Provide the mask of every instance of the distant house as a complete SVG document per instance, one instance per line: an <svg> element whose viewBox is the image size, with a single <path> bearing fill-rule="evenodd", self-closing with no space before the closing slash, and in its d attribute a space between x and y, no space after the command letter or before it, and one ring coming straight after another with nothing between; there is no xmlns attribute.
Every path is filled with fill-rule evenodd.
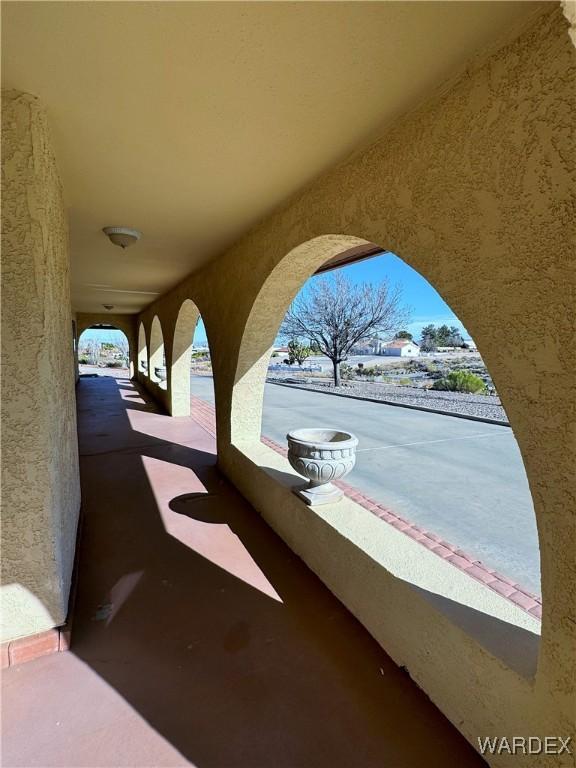
<svg viewBox="0 0 576 768"><path fill-rule="evenodd" d="M352 347L350 351L352 355L370 355L379 354L378 349L378 345L382 343L379 339L375 338L361 341L356 344Z"/></svg>
<svg viewBox="0 0 576 768"><path fill-rule="evenodd" d="M418 344L413 341L405 339L396 339L383 344L381 353L387 356L416 357L420 355L420 348Z"/></svg>

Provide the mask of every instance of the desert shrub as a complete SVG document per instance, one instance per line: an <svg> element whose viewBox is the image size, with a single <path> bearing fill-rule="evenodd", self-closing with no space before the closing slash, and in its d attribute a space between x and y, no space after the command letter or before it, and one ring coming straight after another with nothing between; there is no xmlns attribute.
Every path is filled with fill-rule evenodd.
<svg viewBox="0 0 576 768"><path fill-rule="evenodd" d="M377 364L373 366L365 366L361 368L359 366L356 372L358 375L367 377L372 378L383 375L389 372L391 370L383 366Z"/></svg>
<svg viewBox="0 0 576 768"><path fill-rule="evenodd" d="M356 375L356 371L353 367L346 363L342 363L340 366L340 375L342 380L353 380Z"/></svg>
<svg viewBox="0 0 576 768"><path fill-rule="evenodd" d="M90 361L88 357L84 356L82 357L80 357L78 361L79 363L80 364L85 365L90 364Z"/></svg>
<svg viewBox="0 0 576 768"><path fill-rule="evenodd" d="M106 363L106 367L111 368L120 368L124 367L124 362L120 360L112 360L114 361L109 361Z"/></svg>
<svg viewBox="0 0 576 768"><path fill-rule="evenodd" d="M411 380L408 378L402 378L396 383L401 386L411 386L412 384Z"/></svg>
<svg viewBox="0 0 576 768"><path fill-rule="evenodd" d="M452 371L446 376L435 381L432 387L433 390L452 391L479 394L486 394L486 386L480 377L467 371L457 370L459 371Z"/></svg>

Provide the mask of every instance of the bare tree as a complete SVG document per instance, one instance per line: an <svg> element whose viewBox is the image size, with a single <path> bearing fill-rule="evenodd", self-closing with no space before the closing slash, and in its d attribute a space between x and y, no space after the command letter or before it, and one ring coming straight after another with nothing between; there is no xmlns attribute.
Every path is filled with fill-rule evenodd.
<svg viewBox="0 0 576 768"><path fill-rule="evenodd" d="M376 285L371 283L355 284L340 271L332 275L313 279L308 288L297 297L289 308L280 331L283 337L296 338L305 337L331 360L333 366L334 386L340 386L340 363L345 361L353 346L379 333L391 334L408 321L409 312L402 304L402 292L399 286L392 287L386 279Z"/></svg>
<svg viewBox="0 0 576 768"><path fill-rule="evenodd" d="M115 345L121 354L125 365L127 366L129 361L129 345L127 337L122 333L119 337L115 342Z"/></svg>
<svg viewBox="0 0 576 768"><path fill-rule="evenodd" d="M87 343L86 348L87 354L90 364L97 365L99 361L100 355L100 342L95 339L90 339Z"/></svg>

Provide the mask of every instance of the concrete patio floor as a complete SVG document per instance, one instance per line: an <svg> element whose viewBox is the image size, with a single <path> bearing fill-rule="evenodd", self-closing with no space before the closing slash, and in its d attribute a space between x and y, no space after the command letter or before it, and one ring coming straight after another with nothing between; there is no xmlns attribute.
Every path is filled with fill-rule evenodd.
<svg viewBox="0 0 576 768"><path fill-rule="evenodd" d="M215 468L215 440L192 419L163 417L131 381L101 377L81 380L78 387L83 516L78 586L71 650L8 669L3 673L3 766L197 766L207 768L413 767L485 765L482 760L402 670L398 669L366 631L270 529Z"/></svg>

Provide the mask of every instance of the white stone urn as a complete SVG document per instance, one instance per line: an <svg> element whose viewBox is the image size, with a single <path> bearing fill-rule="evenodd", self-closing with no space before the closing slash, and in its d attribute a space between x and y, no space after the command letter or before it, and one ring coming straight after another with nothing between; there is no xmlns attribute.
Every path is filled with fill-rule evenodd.
<svg viewBox="0 0 576 768"><path fill-rule="evenodd" d="M331 428L295 429L287 434L288 448L288 459L293 469L309 481L308 485L301 489L295 489L295 493L309 505L333 503L342 499L343 492L333 485L333 481L343 478L353 469L356 461L356 448L359 440L351 433Z"/></svg>
<svg viewBox="0 0 576 768"><path fill-rule="evenodd" d="M167 376L167 371L166 367L162 366L158 366L160 367L155 367L155 374L158 379L162 382L166 380Z"/></svg>

